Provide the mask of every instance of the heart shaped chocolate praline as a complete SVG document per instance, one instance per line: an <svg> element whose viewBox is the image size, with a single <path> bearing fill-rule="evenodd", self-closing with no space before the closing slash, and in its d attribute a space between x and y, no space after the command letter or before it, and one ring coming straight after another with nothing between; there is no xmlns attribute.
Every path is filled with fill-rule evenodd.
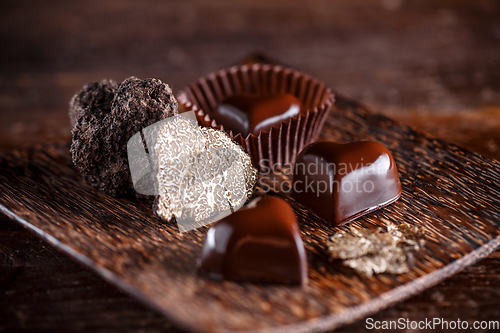
<svg viewBox="0 0 500 333"><path fill-rule="evenodd" d="M401 186L396 165L390 152L382 145L376 142L363 141L343 144L332 142L315 142L305 147L297 157L294 169L293 186L293 197L300 203L310 209L329 224L333 226L341 225L370 212L388 205L398 199L401 194Z"/></svg>
<svg viewBox="0 0 500 333"><path fill-rule="evenodd" d="M217 222L209 229L198 265L201 270L211 276L239 281L266 283L307 284L307 260L296 217L294 211L286 201L277 197L256 198L246 206Z"/></svg>
<svg viewBox="0 0 500 333"><path fill-rule="evenodd" d="M280 127L281 123L303 112L303 108L300 101L293 95L289 94L261 95L244 93L228 97L221 102L216 109L212 111L211 116L215 119L217 123L223 125L225 130L232 130L234 134L241 133L242 137L247 137L250 133L258 135L260 131L268 131L274 126Z"/></svg>

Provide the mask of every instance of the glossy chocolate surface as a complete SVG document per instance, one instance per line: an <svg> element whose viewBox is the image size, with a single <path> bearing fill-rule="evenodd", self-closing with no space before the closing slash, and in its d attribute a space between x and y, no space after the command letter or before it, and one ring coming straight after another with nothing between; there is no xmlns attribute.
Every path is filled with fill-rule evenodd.
<svg viewBox="0 0 500 333"><path fill-rule="evenodd" d="M268 131L274 126L280 126L282 122L287 120L303 112L301 102L294 96L290 94L265 95L247 94L240 94L231 96L222 101L218 106L211 114L218 124L222 124L225 130L232 130L234 134L239 133L246 138L250 132L257 136L260 131Z"/></svg>
<svg viewBox="0 0 500 333"><path fill-rule="evenodd" d="M299 202L313 211L331 225L341 225L365 214L385 206L398 199L401 193L401 186L395 162L389 151L379 143L366 141L343 144L331 142L317 142L309 145L302 150L296 160L293 182L294 190L293 196Z"/></svg>
<svg viewBox="0 0 500 333"><path fill-rule="evenodd" d="M307 283L307 260L296 217L292 207L282 199L277 197L256 198L243 208L217 222L209 229L198 265L202 271L206 272L210 276L238 281L245 281L263 283L274 283L303 284Z"/></svg>

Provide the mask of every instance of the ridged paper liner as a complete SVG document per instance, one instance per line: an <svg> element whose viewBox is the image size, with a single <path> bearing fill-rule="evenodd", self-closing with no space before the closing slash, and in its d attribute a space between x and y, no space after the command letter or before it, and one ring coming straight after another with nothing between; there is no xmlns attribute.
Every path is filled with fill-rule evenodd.
<svg viewBox="0 0 500 333"><path fill-rule="evenodd" d="M281 167L295 162L296 157L305 146L315 141L322 127L334 100L334 95L323 83L307 75L296 70L273 65L254 64L250 65L236 66L213 73L201 78L179 93L178 100L186 108L194 111L201 126L216 128L227 132L235 141L239 143L250 156L254 166L262 172L269 168ZM296 96L307 111L285 121L278 127L273 127L268 131L262 131L257 135L250 133L246 138L239 134L233 135L232 130L226 130L211 117L211 113L221 101L230 96L242 93L265 94L287 93Z"/></svg>

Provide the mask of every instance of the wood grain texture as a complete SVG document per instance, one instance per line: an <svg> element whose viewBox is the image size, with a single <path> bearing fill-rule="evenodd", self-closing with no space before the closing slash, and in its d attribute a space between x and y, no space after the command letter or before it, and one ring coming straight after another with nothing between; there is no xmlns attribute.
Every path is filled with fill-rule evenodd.
<svg viewBox="0 0 500 333"><path fill-rule="evenodd" d="M335 230L324 226L313 214L296 204L283 192L276 192L289 200L298 215L308 256L310 285L304 288L242 284L227 281L215 282L198 277L195 266L207 228L183 234L177 232L175 226L158 221L151 213L151 200L114 199L95 191L83 182L71 164L67 144L39 146L2 155L0 159L0 182L2 210L53 244L90 267L105 278L168 316L175 323L192 331L206 331L259 329L284 332L329 329L350 322L377 311L427 288L491 253L499 246L500 221L499 198L500 164L421 133L340 97L322 132L322 138L345 142L356 140L374 140L385 144L392 152L398 165L403 186L403 197L395 204L357 220L352 226L372 228L385 225L380 219L384 218L397 223L402 221L423 226L428 233L426 245L416 256L416 265L410 273L397 276L383 274L366 279L329 262L324 250L324 242Z"/></svg>
<svg viewBox="0 0 500 333"><path fill-rule="evenodd" d="M4 216L0 216L0 242L3 246L0 250L0 305L4 313L0 318L0 331L5 332L21 331L26 332L112 332L143 332L147 333L168 332L186 332L173 326L165 317L125 294L104 280L97 274L56 249L17 223ZM495 320L500 310L500 256L498 251L489 257L467 268L436 286L378 313L370 318L376 321L397 320L402 317L414 321L426 320L425 318L442 318L448 321L459 319L468 321L472 324L474 320ZM366 332L365 321L360 320L352 324L336 329L336 333ZM390 330L389 332L401 332L401 330Z"/></svg>
<svg viewBox="0 0 500 333"><path fill-rule="evenodd" d="M74 92L87 82L107 77L121 80L131 75L162 78L177 90L200 76L229 64L248 52L258 48L302 69L355 100L363 102L391 117L483 155L500 160L500 41L499 26L500 3L495 0L427 0L381 1L363 0L318 1L276 0L267 1L187 0L180 2L149 0L139 3L132 1L89 0L84 2L55 0L50 2L5 0L0 2L0 61L0 151L69 136L68 102ZM98 276L47 245L38 245L45 250L29 252L34 238L28 232L5 232L1 244L12 258L16 273L2 265L0 276L10 276L0 283L0 331L47 332L102 331L133 331L156 332L170 330L159 315L142 307L134 299L115 290ZM435 317L448 319L495 320L500 317L499 288L499 251L437 286L377 314L374 320L393 320L402 317L418 320ZM366 332L364 319L338 330L342 332ZM2 216L0 227L13 226L13 222ZM59 274L66 265L74 274Z"/></svg>
<svg viewBox="0 0 500 333"><path fill-rule="evenodd" d="M500 3L495 0L375 0L347 0L327 1L274 0L264 1L194 0L174 1L144 0L140 4L132 0L88 0L84 2L55 0L49 2L4 0L0 2L0 42L3 47L0 53L0 150L69 136L70 128L67 114L70 97L87 82L108 78L120 81L132 75L142 78L155 77L169 83L177 91L206 73L227 66L249 52L260 49L289 64L296 66L349 97L365 103L391 117L487 156L500 159L500 133L498 123L500 108ZM444 115L447 126L441 126Z"/></svg>
<svg viewBox="0 0 500 333"><path fill-rule="evenodd" d="M9 221L6 216L0 216L0 310L0 332L22 331L27 332L65 332L70 331L89 332L145 332L181 332L162 316L117 289L105 281L98 275L78 263L13 221ZM121 326L117 327L117 320Z"/></svg>

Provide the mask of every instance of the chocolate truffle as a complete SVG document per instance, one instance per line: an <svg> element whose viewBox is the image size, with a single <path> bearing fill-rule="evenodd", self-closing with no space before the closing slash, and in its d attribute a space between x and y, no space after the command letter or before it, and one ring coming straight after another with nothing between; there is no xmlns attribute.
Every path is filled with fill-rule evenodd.
<svg viewBox="0 0 500 333"><path fill-rule="evenodd" d="M170 87L157 79L152 79L141 80L135 77L131 77L123 81L115 90L111 84L101 83L87 86L73 98L70 109L70 115L76 122L72 132L72 141L71 150L73 163L88 183L107 194L117 196L128 193L133 193L133 187L127 159L127 142L136 133L146 127L158 121L177 114L177 102L173 95ZM108 101L114 95L110 107Z"/></svg>
<svg viewBox="0 0 500 333"><path fill-rule="evenodd" d="M399 198L401 194L401 186L395 162L389 151L379 143L366 141L343 144L332 142L319 142L313 143L304 148L298 156L294 167L293 188L293 196L297 201L310 209L332 226L342 225L358 217L390 204Z"/></svg>
<svg viewBox="0 0 500 333"><path fill-rule="evenodd" d="M307 260L296 217L292 208L283 199L276 197L256 198L246 206L216 223L209 229L199 262L199 268L210 276L238 281L274 283L303 284L307 283Z"/></svg>
<svg viewBox="0 0 500 333"><path fill-rule="evenodd" d="M234 134L240 133L244 137L251 133L257 136L260 131L268 131L274 126L280 127L281 123L297 115L301 112L302 108L301 102L294 96L290 94L262 95L252 94L240 94L231 96L223 100L213 112L212 116L218 124L223 125L225 130L232 130Z"/></svg>

